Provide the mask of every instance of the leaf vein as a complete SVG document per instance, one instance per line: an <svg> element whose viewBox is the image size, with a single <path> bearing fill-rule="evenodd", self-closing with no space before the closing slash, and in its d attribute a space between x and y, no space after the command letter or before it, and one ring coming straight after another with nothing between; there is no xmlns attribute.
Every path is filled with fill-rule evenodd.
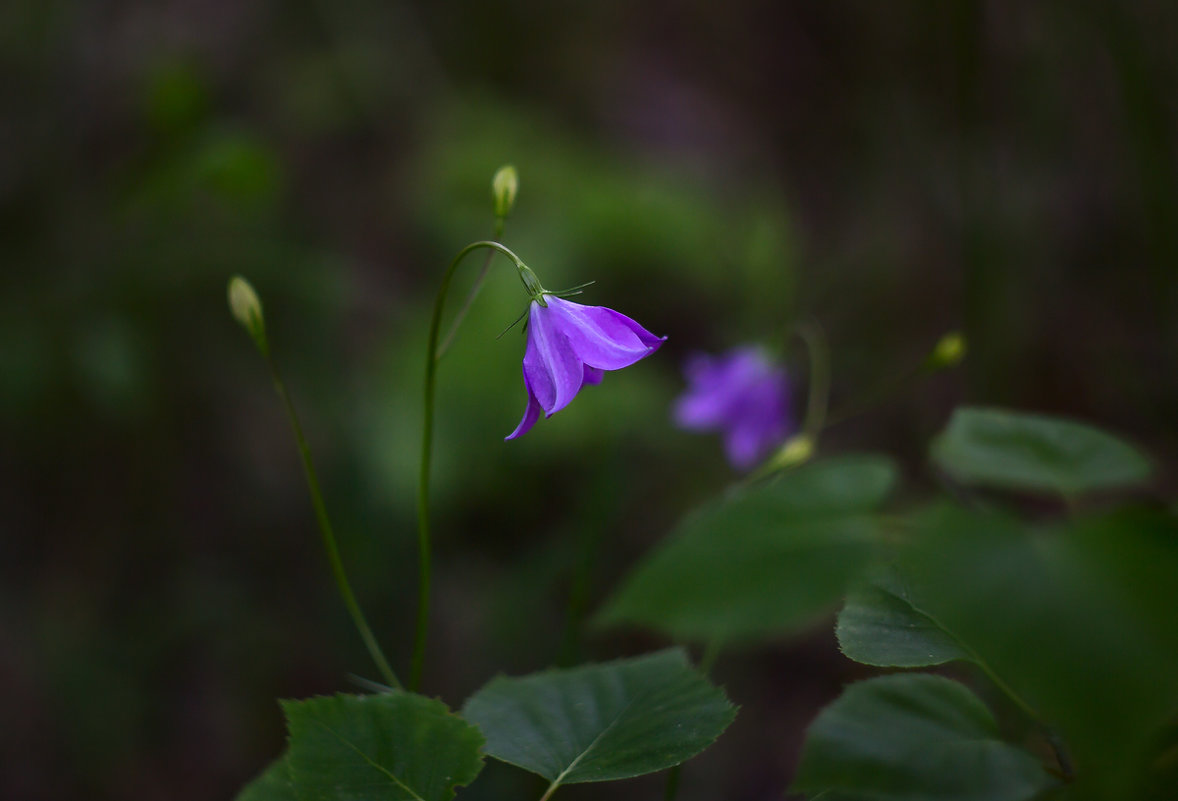
<svg viewBox="0 0 1178 801"><path fill-rule="evenodd" d="M312 721L320 726L353 751L370 765L385 775L417 801L425 801L425 799L406 784L393 773L373 759L359 747L327 724L319 720Z"/></svg>

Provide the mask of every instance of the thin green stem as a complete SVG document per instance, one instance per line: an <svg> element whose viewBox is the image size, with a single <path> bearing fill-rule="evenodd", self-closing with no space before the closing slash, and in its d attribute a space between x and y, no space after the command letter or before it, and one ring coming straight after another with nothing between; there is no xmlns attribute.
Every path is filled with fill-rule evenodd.
<svg viewBox="0 0 1178 801"><path fill-rule="evenodd" d="M1017 707L1033 721L1041 726L1047 725L1036 710L1011 687L983 660L971 649L966 648L973 660L994 685L1008 697Z"/></svg>
<svg viewBox="0 0 1178 801"><path fill-rule="evenodd" d="M290 396L267 349L263 353L269 367L275 388L282 402L295 438L302 461L309 492L327 556L336 582L345 605L359 634L386 683L398 689L402 686L383 653L369 626L353 592L340 556L338 546L322 495L310 450Z"/></svg>
<svg viewBox="0 0 1178 801"><path fill-rule="evenodd" d="M722 649L722 641L717 638L709 641L700 659L699 670L705 677L709 674L719 656ZM681 765L675 765L668 772L664 788L664 801L672 801L676 798L680 781Z"/></svg>
<svg viewBox="0 0 1178 801"><path fill-rule="evenodd" d="M810 368L810 375L806 414L800 434L792 437L735 486L736 492L752 486L784 469L800 464L810 457L818 437L825 426L830 387L830 366L829 349L820 325L811 320L805 320L796 327L796 332L807 348Z"/></svg>
<svg viewBox="0 0 1178 801"><path fill-rule="evenodd" d="M844 408L832 414L828 421L828 425L832 425L863 413L879 403L888 399L909 383L955 366L965 357L966 341L960 332L949 332L940 339L922 362L913 366L907 370L886 378L875 385L872 389Z"/></svg>
<svg viewBox="0 0 1178 801"><path fill-rule="evenodd" d="M435 358L439 361L448 350L454 339L460 326L480 292L485 281L495 254L495 250L489 250L481 268L464 301L463 305L458 311L436 353ZM496 217L493 239L497 241L502 238L504 223L504 218Z"/></svg>
<svg viewBox="0 0 1178 801"><path fill-rule="evenodd" d="M962 644L965 651L970 654L972 660L999 690L1007 696L1025 715L1039 727L1052 751L1065 779L1071 781L1074 775L1073 767L1064 744L1056 732L1040 715L1037 711L998 675L994 669L971 649Z"/></svg>
<svg viewBox="0 0 1178 801"><path fill-rule="evenodd" d="M829 397L831 374L829 348L825 337L820 326L812 320L806 320L798 326L797 333L807 347L810 366L810 381L806 414L801 433L815 441L825 426Z"/></svg>
<svg viewBox="0 0 1178 801"><path fill-rule="evenodd" d="M722 641L717 638L708 642L702 655L700 660L699 667L700 672L705 676L709 675L722 650Z"/></svg>
<svg viewBox="0 0 1178 801"><path fill-rule="evenodd" d="M676 798L680 779L681 765L675 765L668 771L664 789L664 801L672 801Z"/></svg>
<svg viewBox="0 0 1178 801"><path fill-rule="evenodd" d="M919 365L915 367L886 379L845 408L837 410L830 415L828 425L834 425L861 414L869 410L874 406L894 395L909 382L932 372L928 369L927 365Z"/></svg>
<svg viewBox="0 0 1178 801"><path fill-rule="evenodd" d="M1040 729L1052 750L1065 780L1071 781L1074 775L1071 762L1063 743L1055 731L1032 705L1019 695L978 653L932 615L922 609L914 607L921 614L929 618L939 628L945 632L954 640L967 656L969 661L976 665L991 682L1031 721Z"/></svg>
<svg viewBox="0 0 1178 801"><path fill-rule="evenodd" d="M509 249L497 242L484 240L472 243L460 250L446 270L434 304L428 339L424 389L422 442L417 503L419 566L419 586L418 609L408 689L415 691L419 688L423 670L429 617L431 570L431 544L429 510L429 489L432 448L436 373L439 356L438 345L441 320L448 291L457 267L467 255L479 249L487 249L507 255L521 272L526 269L522 261Z"/></svg>

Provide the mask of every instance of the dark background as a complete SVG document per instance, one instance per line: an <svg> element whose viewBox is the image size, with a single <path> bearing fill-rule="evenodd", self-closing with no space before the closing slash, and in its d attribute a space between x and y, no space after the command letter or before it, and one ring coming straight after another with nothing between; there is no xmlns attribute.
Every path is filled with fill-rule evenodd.
<svg viewBox="0 0 1178 801"><path fill-rule="evenodd" d="M441 369L434 505L437 541L435 615L425 690L455 706L493 674L645 651L665 644L652 634L585 631L567 604L590 612L625 570L691 506L732 479L716 439L677 432L667 419L685 354L757 340L779 347L797 315L815 316L832 340L835 408L915 364L946 329L964 329L971 353L962 370L909 386L868 414L831 429L821 450L885 450L904 465L909 498L935 485L924 450L956 402L998 404L1089 419L1139 442L1157 458L1164 492L1176 450L1178 307L1178 5L1168 1L918 2L402 3L350 0L83 3L17 0L0 7L0 797L17 799L228 798L283 747L278 698L356 689L347 674L374 675L329 581L294 450L262 363L224 305L228 275L246 274L262 295L275 354L301 409L355 585L397 668L406 672L416 589L413 511L427 308L450 256L491 231L489 177L502 162L518 165L522 189L504 238L552 288L597 281L580 300L616 307L670 340L659 355L614 375L518 442L502 443L524 409L519 331L494 339L525 307L516 278L500 264ZM777 798L787 785L806 723L859 670L838 655L826 620L805 635L722 658L715 675L744 708L732 731L684 773L682 798ZM537 797L541 789L517 771L492 765L465 798ZM601 789L561 789L571 799L618 793L659 798L659 777ZM476 272L474 264L460 274L455 302Z"/></svg>

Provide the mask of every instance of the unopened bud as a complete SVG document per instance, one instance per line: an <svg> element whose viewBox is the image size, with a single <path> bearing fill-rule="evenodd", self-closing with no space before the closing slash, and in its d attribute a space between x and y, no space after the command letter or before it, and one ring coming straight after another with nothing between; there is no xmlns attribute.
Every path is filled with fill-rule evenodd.
<svg viewBox="0 0 1178 801"><path fill-rule="evenodd" d="M800 434L791 438L784 443L771 460L770 467L775 470L787 469L798 466L806 462L813 456L815 445L813 438L805 434Z"/></svg>
<svg viewBox="0 0 1178 801"><path fill-rule="evenodd" d="M492 194L495 217L504 218L509 214L513 206L518 190L519 183L518 174L514 166L510 165L504 165L497 170L492 181Z"/></svg>
<svg viewBox="0 0 1178 801"><path fill-rule="evenodd" d="M929 356L927 362L928 368L934 370L954 367L965 358L967 350L967 343L965 337L959 332L954 331L943 336L934 347Z"/></svg>
<svg viewBox="0 0 1178 801"><path fill-rule="evenodd" d="M232 315L247 331L264 355L268 352L261 301L253 288L247 280L240 276L233 276L228 283L228 302Z"/></svg>

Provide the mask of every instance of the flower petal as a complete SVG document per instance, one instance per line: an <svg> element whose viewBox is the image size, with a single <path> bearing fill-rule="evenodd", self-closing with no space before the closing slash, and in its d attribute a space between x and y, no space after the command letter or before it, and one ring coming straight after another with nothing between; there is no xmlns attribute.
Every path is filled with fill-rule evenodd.
<svg viewBox="0 0 1178 801"><path fill-rule="evenodd" d="M725 436L725 448L726 454L731 464L738 469L745 470L751 468L768 449L766 445L771 447L772 443L766 441L763 431L755 425L745 423L736 425L730 428Z"/></svg>
<svg viewBox="0 0 1178 801"><path fill-rule="evenodd" d="M552 306L545 308L533 300L529 317L528 340L523 363L525 382L548 417L564 407L577 395L584 379L584 367L569 341L565 321L554 314Z"/></svg>
<svg viewBox="0 0 1178 801"><path fill-rule="evenodd" d="M606 307L577 304L554 296L546 298L554 319L559 320L559 329L564 332L573 351L582 362L595 368L610 370L626 367L654 352L665 339L652 334L630 318Z"/></svg>
<svg viewBox="0 0 1178 801"><path fill-rule="evenodd" d="M718 430L723 432L727 457L736 468L748 469L786 439L791 429L788 377L784 369L775 365L761 349L753 347L740 347L716 357L701 355L691 358L684 368L690 387L675 403L673 414L677 424L684 428L696 430Z"/></svg>
<svg viewBox="0 0 1178 801"><path fill-rule="evenodd" d="M512 433L505 437L505 440L512 440L521 436L529 431L538 419L542 410L535 396L529 388L527 405L523 416L520 422ZM525 375L525 385L527 380Z"/></svg>
<svg viewBox="0 0 1178 801"><path fill-rule="evenodd" d="M603 378L604 372L600 369L588 365L584 365L584 376L583 383L595 385L600 384Z"/></svg>
<svg viewBox="0 0 1178 801"><path fill-rule="evenodd" d="M697 354L689 359L684 369L691 386L675 403L673 413L676 423L684 428L705 431L728 426L739 409L750 383L756 381L763 371L759 357L752 352L734 351L722 357L711 357L704 354Z"/></svg>

